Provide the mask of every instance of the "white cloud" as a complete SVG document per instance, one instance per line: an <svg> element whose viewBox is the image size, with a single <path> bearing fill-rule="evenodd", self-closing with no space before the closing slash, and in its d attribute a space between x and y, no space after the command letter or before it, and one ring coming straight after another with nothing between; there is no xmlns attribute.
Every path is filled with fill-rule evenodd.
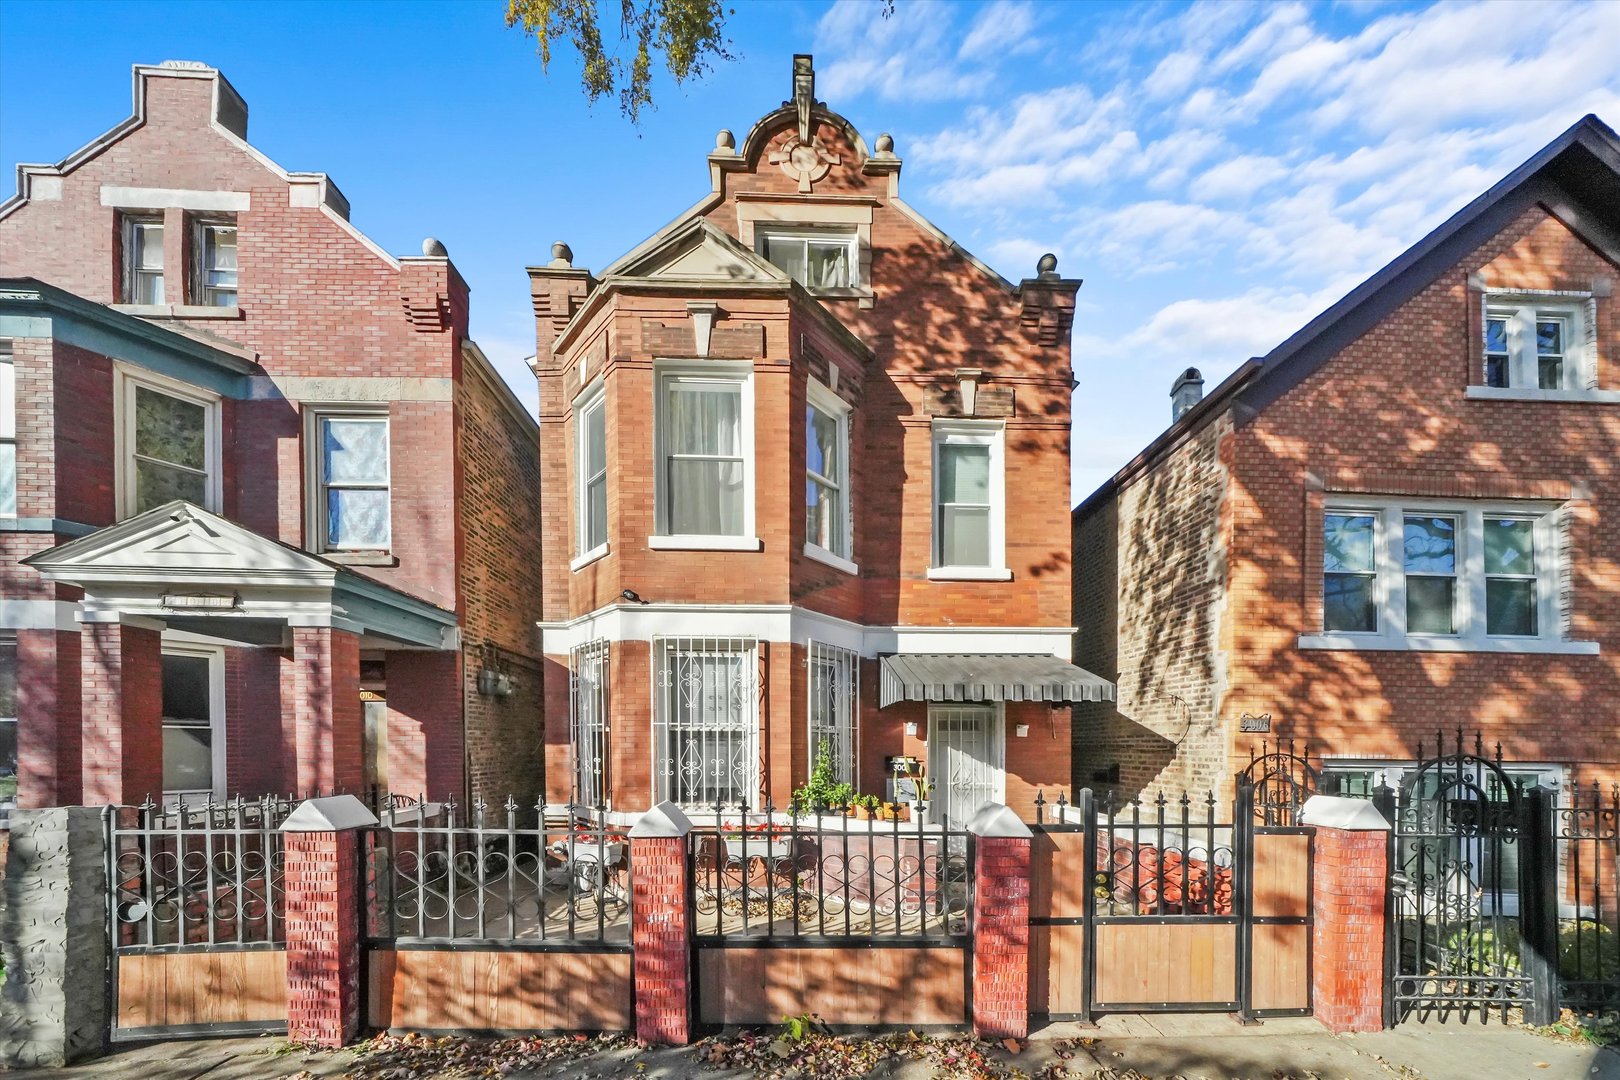
<svg viewBox="0 0 1620 1080"><path fill-rule="evenodd" d="M958 50L958 57L965 59L978 59L1026 53L1039 44L1034 36L1037 24L1034 5L1026 0L999 0L985 6L973 23Z"/></svg>
<svg viewBox="0 0 1620 1080"><path fill-rule="evenodd" d="M1229 158L1210 168L1189 184L1188 189L1193 198L1201 200L1238 199L1255 195L1258 190L1290 175L1291 169L1278 159L1263 155L1244 154Z"/></svg>

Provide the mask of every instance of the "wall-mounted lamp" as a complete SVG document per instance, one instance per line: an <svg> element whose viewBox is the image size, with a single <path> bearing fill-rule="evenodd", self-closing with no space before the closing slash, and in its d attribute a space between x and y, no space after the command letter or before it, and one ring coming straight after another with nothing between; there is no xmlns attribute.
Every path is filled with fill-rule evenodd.
<svg viewBox="0 0 1620 1080"><path fill-rule="evenodd" d="M1015 724L1015 737L1020 738L1025 738L1028 736L1030 724L1025 723Z"/></svg>
<svg viewBox="0 0 1620 1080"><path fill-rule="evenodd" d="M904 723L904 732L907 737L917 737L919 729L918 723L914 721L908 721Z"/></svg>

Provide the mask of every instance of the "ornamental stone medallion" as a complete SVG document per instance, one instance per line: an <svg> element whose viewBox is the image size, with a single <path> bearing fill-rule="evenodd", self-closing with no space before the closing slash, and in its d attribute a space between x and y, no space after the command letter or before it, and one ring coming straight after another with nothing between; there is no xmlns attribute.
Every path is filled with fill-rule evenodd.
<svg viewBox="0 0 1620 1080"><path fill-rule="evenodd" d="M828 152L818 137L814 136L806 143L797 133L790 133L780 148L769 153L769 162L779 164L786 175L797 181L799 194L811 193L813 184L825 178L834 164L840 163L840 156Z"/></svg>

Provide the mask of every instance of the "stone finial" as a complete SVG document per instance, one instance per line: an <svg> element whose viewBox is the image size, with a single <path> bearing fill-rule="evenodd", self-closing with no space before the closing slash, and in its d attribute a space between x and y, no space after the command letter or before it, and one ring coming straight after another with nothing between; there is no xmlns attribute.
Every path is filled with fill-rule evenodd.
<svg viewBox="0 0 1620 1080"><path fill-rule="evenodd" d="M735 136L731 130L722 128L716 135L715 153L735 153Z"/></svg>
<svg viewBox="0 0 1620 1080"><path fill-rule="evenodd" d="M573 253L570 246L566 242L558 241L552 244L551 248L552 254L551 267L562 268L572 268Z"/></svg>
<svg viewBox="0 0 1620 1080"><path fill-rule="evenodd" d="M813 57L809 54L795 54L793 58L792 100L797 113L799 140L805 144L811 141L810 115L815 99L815 78L813 66Z"/></svg>
<svg viewBox="0 0 1620 1080"><path fill-rule="evenodd" d="M892 135L888 133L881 133L877 138L875 143L876 153L884 155L892 154L894 150L894 141Z"/></svg>
<svg viewBox="0 0 1620 1080"><path fill-rule="evenodd" d="M1037 275L1042 278L1053 278L1057 277L1058 260L1055 254L1049 252L1041 256L1037 263Z"/></svg>
<svg viewBox="0 0 1620 1080"><path fill-rule="evenodd" d="M426 237L422 243L422 252L424 256L435 257L448 257L447 247L435 237Z"/></svg>

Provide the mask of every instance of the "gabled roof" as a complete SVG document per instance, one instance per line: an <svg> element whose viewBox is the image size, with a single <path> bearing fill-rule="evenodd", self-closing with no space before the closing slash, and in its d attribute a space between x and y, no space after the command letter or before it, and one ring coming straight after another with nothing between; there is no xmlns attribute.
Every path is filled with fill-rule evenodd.
<svg viewBox="0 0 1620 1080"><path fill-rule="evenodd" d="M700 217L691 219L676 228L652 247L633 251L605 269L602 275L604 280L615 277L663 280L693 280L704 283L769 283L784 286L791 280L788 275L706 219Z"/></svg>
<svg viewBox="0 0 1620 1080"><path fill-rule="evenodd" d="M1497 183L1264 356L1248 361L1073 510L1077 514L1108 496L1231 404L1238 407L1238 422L1242 424L1299 383L1467 255L1501 231L1528 207L1540 203L1612 261L1620 262L1620 136L1597 116L1588 114Z"/></svg>

